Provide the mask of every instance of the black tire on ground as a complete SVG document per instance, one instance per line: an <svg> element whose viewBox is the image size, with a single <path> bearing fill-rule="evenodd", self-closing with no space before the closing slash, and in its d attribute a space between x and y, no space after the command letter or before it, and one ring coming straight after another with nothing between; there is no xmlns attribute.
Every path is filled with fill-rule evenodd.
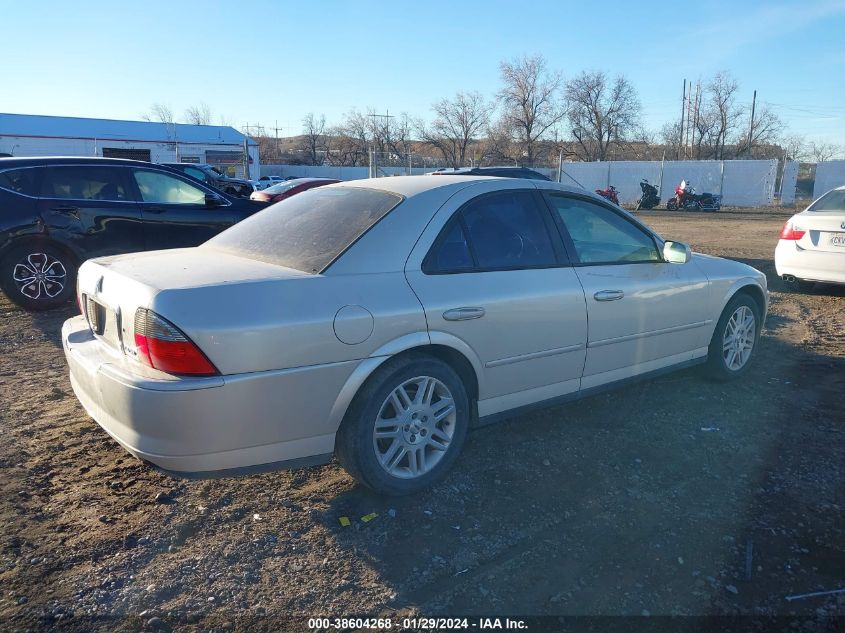
<svg viewBox="0 0 845 633"><path fill-rule="evenodd" d="M743 292L738 292L727 304L717 324L710 343L705 371L710 378L720 381L729 381L740 377L745 374L752 363L756 354L762 327L760 309L752 297ZM723 348L726 328L733 315L743 306L749 309L754 317L754 333L750 357L739 369L731 369L727 364Z"/></svg>
<svg viewBox="0 0 845 633"><path fill-rule="evenodd" d="M465 386L459 376L448 364L424 353L413 352L388 361L377 369L361 388L352 403L337 433L335 455L340 463L357 481L378 493L389 495L406 495L418 492L432 485L446 475L457 459L465 442L470 419L470 405ZM383 405L394 390L407 381L423 376L431 377L441 382L451 393L455 408L452 436L447 449L432 468L424 474L413 478L403 478L392 475L381 465L374 442L374 427Z"/></svg>
<svg viewBox="0 0 845 633"><path fill-rule="evenodd" d="M670 199L666 204L666 209L669 211L676 211L678 208L676 201L674 199Z"/></svg>
<svg viewBox="0 0 845 633"><path fill-rule="evenodd" d="M0 287L10 300L25 309L33 311L42 311L57 307L65 303L74 296L76 283L77 262L68 252L50 243L41 243L33 241L12 247L0 257Z"/></svg>

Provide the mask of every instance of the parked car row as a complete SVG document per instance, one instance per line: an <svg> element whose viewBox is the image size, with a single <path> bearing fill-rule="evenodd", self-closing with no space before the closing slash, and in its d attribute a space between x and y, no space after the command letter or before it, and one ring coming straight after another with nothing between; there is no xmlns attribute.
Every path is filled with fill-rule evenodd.
<svg viewBox="0 0 845 633"><path fill-rule="evenodd" d="M463 172L347 182L307 177L276 183L247 200L222 193L184 169L129 160L86 158L0 158L0 286L12 300L29 309L49 309L75 294L82 314L64 323L63 339L74 391L91 416L131 453L172 472L206 475L316 463L335 455L354 478L380 492L405 495L432 485L457 460L470 422L507 416L522 408L579 397L635 377L701 363L720 380L743 375L754 354L769 303L765 275L742 263L692 254L687 245L662 239L632 215L598 195L534 177L527 170L509 168L510 179ZM845 189L824 196L785 225L776 253L776 268L786 281L845 281Z"/></svg>

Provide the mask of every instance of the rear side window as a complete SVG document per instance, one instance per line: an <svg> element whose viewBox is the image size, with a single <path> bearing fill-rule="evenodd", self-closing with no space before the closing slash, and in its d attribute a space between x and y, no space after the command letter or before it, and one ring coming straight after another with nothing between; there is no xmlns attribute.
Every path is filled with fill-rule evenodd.
<svg viewBox="0 0 845 633"><path fill-rule="evenodd" d="M557 265L557 259L544 216L545 210L538 207L533 192L515 191L486 195L470 202L456 216L438 239L423 265L424 271L428 273L460 272L473 270L482 271L548 267Z"/></svg>
<svg viewBox="0 0 845 633"><path fill-rule="evenodd" d="M28 168L26 169L13 169L0 172L0 188L1 188L17 193L30 196L38 196L37 182L38 168Z"/></svg>
<svg viewBox="0 0 845 633"><path fill-rule="evenodd" d="M60 166L58 167L49 167L42 188L42 195L49 198L104 201L130 201L125 180L125 169L114 167L86 166Z"/></svg>
<svg viewBox="0 0 845 633"><path fill-rule="evenodd" d="M348 187L318 187L286 199L269 207L242 221L205 243L202 247L215 248L237 255L312 273L320 273L360 237L402 201L402 196L390 192Z"/></svg>
<svg viewBox="0 0 845 633"><path fill-rule="evenodd" d="M808 211L845 211L845 190L833 190L824 195L809 207Z"/></svg>

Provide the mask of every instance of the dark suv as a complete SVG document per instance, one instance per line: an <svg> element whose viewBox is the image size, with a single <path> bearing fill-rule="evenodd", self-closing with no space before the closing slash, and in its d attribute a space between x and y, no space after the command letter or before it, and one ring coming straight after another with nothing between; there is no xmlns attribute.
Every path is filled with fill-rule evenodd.
<svg viewBox="0 0 845 633"><path fill-rule="evenodd" d="M522 167L484 167L466 168L450 169L446 168L435 171L432 175L451 175L474 176L489 176L539 180L550 181L551 179L536 171Z"/></svg>
<svg viewBox="0 0 845 633"><path fill-rule="evenodd" d="M227 176L213 166L208 164L188 163L164 163L165 166L175 169L200 181L220 191L233 196L248 198L256 188L247 180L240 179Z"/></svg>
<svg viewBox="0 0 845 633"><path fill-rule="evenodd" d="M196 246L267 205L222 194L167 167L140 161L101 158L0 158L0 287L12 301L30 310L50 309L74 296L76 269L87 258L137 251Z"/></svg>

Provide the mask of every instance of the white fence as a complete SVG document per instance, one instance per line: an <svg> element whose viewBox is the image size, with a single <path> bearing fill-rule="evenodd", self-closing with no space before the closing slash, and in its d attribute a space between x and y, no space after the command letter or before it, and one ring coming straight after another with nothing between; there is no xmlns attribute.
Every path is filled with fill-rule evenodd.
<svg viewBox="0 0 845 633"><path fill-rule="evenodd" d="M692 184L698 193L708 192L722 195L723 205L752 207L769 206L774 202L779 165L778 160L735 160L731 161L649 161L563 162L561 183L584 187L588 190L604 189L609 185L616 186L621 204L633 204L641 195L640 180L644 178L659 188L662 202L674 194L674 188L683 179ZM368 178L368 167L354 167L283 165L261 165L261 175L308 177L322 177L348 180ZM788 163L784 171L783 204L791 204L794 200L797 166ZM407 175L407 167L379 167L380 172L386 175ZM558 172L557 168L537 168L538 171L557 181ZM430 172L432 168L413 168L414 175Z"/></svg>
<svg viewBox="0 0 845 633"><path fill-rule="evenodd" d="M658 188L662 202L674 194L674 189L683 179L692 185L698 193L708 192L722 195L722 204L729 206L767 206L773 204L778 170L778 161L773 160L737 161L627 161L620 161L585 163L563 163L561 182L579 185L589 190L604 189L609 185L615 186L621 203L634 203L641 195L640 180L645 179ZM794 175L792 185L785 181L784 192L791 191L794 200Z"/></svg>
<svg viewBox="0 0 845 633"><path fill-rule="evenodd" d="M813 198L816 199L826 192L834 188L845 185L845 160L837 160L818 163L816 167L815 183L814 185Z"/></svg>

